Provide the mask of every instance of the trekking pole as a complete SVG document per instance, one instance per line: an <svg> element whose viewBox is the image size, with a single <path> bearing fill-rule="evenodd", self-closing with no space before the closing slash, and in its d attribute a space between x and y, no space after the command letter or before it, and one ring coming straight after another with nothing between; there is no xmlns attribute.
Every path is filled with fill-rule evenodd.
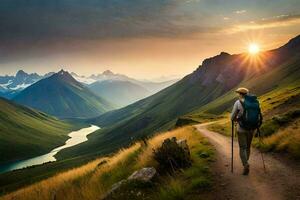
<svg viewBox="0 0 300 200"><path fill-rule="evenodd" d="M264 172L266 173L266 168L264 159L263 152L260 150L259 150L261 154L262 163L263 163ZM259 140L259 141L262 145L263 142L261 136L260 129L259 128L257 129Z"/></svg>
<svg viewBox="0 0 300 200"><path fill-rule="evenodd" d="M232 131L231 144L231 173L233 173L233 153L234 153L233 149L234 135L234 122L232 119L232 125L231 123L232 127Z"/></svg>

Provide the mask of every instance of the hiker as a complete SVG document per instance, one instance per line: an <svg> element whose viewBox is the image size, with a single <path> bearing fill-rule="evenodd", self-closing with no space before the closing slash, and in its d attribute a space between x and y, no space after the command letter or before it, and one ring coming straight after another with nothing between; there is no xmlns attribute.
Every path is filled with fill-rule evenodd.
<svg viewBox="0 0 300 200"><path fill-rule="evenodd" d="M244 167L243 171L243 175L248 175L250 168L248 161L250 156L250 152L252 139L255 131L258 129L262 122L262 117L260 109L259 103L256 96L249 95L249 90L246 88L237 88L236 92L239 98L234 104L231 116L231 120L237 125L237 133L240 152L240 158Z"/></svg>

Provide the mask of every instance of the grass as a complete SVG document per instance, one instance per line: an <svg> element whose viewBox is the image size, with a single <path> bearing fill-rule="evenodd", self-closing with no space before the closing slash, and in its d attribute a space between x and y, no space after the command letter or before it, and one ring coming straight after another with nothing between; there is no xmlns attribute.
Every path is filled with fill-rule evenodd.
<svg viewBox="0 0 300 200"><path fill-rule="evenodd" d="M157 199L164 200L181 200L185 199L186 190L184 186L182 185L182 181L179 180L174 178L169 178L169 179L165 184L165 185L160 188L157 197Z"/></svg>
<svg viewBox="0 0 300 200"><path fill-rule="evenodd" d="M262 143L255 142L255 146L263 150L268 151L283 152L287 153L292 157L296 159L300 159L300 120L298 119L292 123L284 128L280 128L276 133L277 134L272 134L271 136L264 138Z"/></svg>
<svg viewBox="0 0 300 200"><path fill-rule="evenodd" d="M267 136L273 135L275 133L281 128L283 128L291 124L300 117L300 110L293 110L286 113L280 115L276 115L273 117L265 121L262 126L261 129L262 134L266 137Z"/></svg>
<svg viewBox="0 0 300 200"><path fill-rule="evenodd" d="M207 129L221 134L227 136L231 136L231 120L230 122L229 117L228 115L228 120L224 119L225 120L220 120L214 123L207 126Z"/></svg>
<svg viewBox="0 0 300 200"><path fill-rule="evenodd" d="M60 160L55 162L47 163L41 165L29 167L21 170L16 170L8 173L0 174L0 196L19 189L28 185L36 183L40 181L56 175L61 172L81 166L95 159L95 157L90 157L84 156L86 157L78 157L70 159L64 160Z"/></svg>
<svg viewBox="0 0 300 200"><path fill-rule="evenodd" d="M207 141L192 127L184 127L171 131L157 134L148 140L148 146L137 143L109 157L104 157L96 159L84 165L58 174L52 177L13 192L1 197L4 200L15 199L30 200L45 199L43 200L58 199L98 199L106 193L114 183L126 178L135 171L143 167L152 166L156 167L158 165L152 156L152 150L160 146L164 139L171 137L176 137L179 139L186 139L190 148L193 162L191 167L175 174L174 176L164 175L160 176L153 186L145 186L130 185L124 188L126 194L125 199L151 199L185 199L186 196L196 194L203 190L207 190L211 184L210 163L213 159L214 151ZM134 195L139 191L143 194L138 197ZM128 193L128 190L134 190L134 194ZM125 193L119 192L120 195ZM124 195L123 197L118 199L124 199Z"/></svg>
<svg viewBox="0 0 300 200"><path fill-rule="evenodd" d="M68 138L67 134L78 127L66 122L62 122L55 118L45 114L16 104L4 99L0 98L0 122L0 164L13 161L27 158L39 155L48 152L52 149L57 146L63 145Z"/></svg>

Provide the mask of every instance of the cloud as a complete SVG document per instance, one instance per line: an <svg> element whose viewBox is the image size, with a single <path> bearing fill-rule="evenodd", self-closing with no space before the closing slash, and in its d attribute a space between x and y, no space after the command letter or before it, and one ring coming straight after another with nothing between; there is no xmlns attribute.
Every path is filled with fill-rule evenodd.
<svg viewBox="0 0 300 200"><path fill-rule="evenodd" d="M233 12L236 14L242 14L248 12L245 10L238 10Z"/></svg>
<svg viewBox="0 0 300 200"><path fill-rule="evenodd" d="M279 15L268 18L263 18L257 21L251 21L248 23L239 24L232 27L228 29L227 30L228 33L233 33L250 30L264 29L275 28L283 27L292 26L300 24L300 15Z"/></svg>
<svg viewBox="0 0 300 200"><path fill-rule="evenodd" d="M172 37L193 31L196 27L191 25L180 23L187 16L173 12L181 1L177 0L151 1L149 0L99 0L88 0L84 1L78 0L71 1L65 0L56 1L40 0L32 0L28 1L22 0L20 1L12 1L1 2L0 15L0 42L4 40L10 40L14 41L18 40L27 41L25 40L33 41L49 39L74 38L77 39L97 39L116 38L147 37L151 36L158 37Z"/></svg>
<svg viewBox="0 0 300 200"><path fill-rule="evenodd" d="M63 46L72 52L74 45L79 45L87 41L101 41L125 39L164 38L191 38L196 35L198 37L206 33L218 31L218 27L212 27L204 20L199 22L194 16L195 13L181 10L187 3L198 2L198 0L165 0L161 1L145 0L63 0L55 1L41 0L2 0L0 8L0 56L1 62L17 54L24 56L30 57L30 51L35 51L35 56L40 54L55 46ZM206 15L204 19L209 19Z"/></svg>

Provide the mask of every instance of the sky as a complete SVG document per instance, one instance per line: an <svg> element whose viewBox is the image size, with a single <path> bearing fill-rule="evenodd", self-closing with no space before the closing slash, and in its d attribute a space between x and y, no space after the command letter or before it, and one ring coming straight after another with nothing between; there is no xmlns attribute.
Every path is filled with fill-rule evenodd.
<svg viewBox="0 0 300 200"><path fill-rule="evenodd" d="M135 78L144 79L152 79L160 77L180 77L190 73L196 69L205 58L213 56L223 51L233 54L247 51L249 43L254 42L259 44L262 50L272 49L284 44L290 39L300 34L300 5L299 0L178 0L39 0L1 0L0 11L0 74L15 74L17 70L22 69L28 72L46 73L50 71L57 71L62 68L83 75L98 74L108 69L114 72L128 75Z"/></svg>

